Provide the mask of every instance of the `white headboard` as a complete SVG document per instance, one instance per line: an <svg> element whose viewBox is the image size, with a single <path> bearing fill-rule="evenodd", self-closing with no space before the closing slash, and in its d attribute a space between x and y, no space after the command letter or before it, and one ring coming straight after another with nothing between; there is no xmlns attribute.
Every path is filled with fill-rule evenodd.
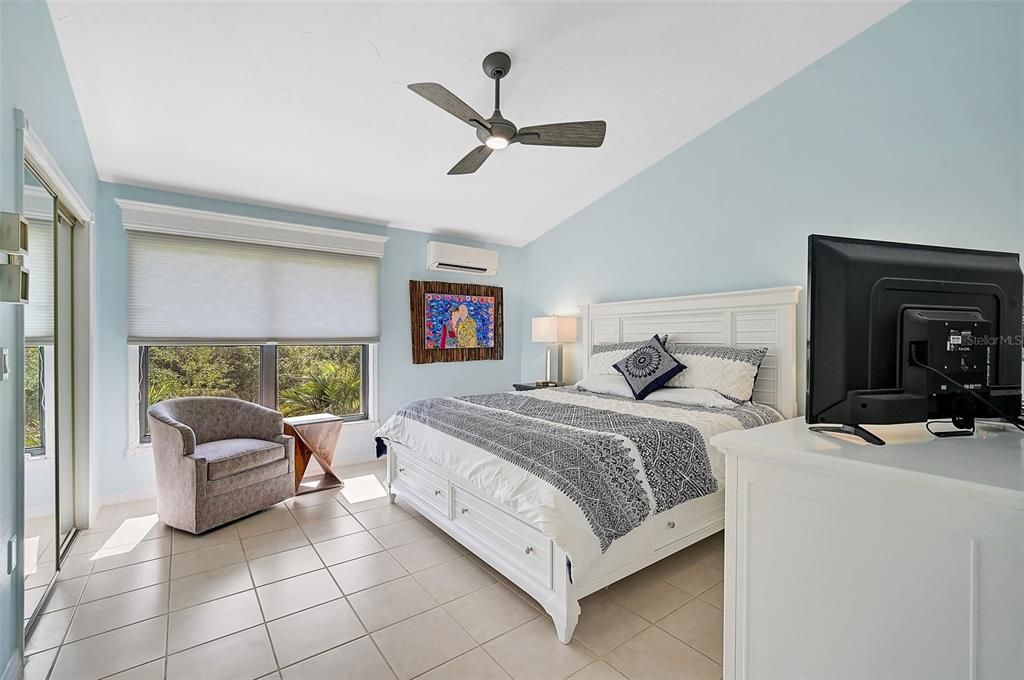
<svg viewBox="0 0 1024 680"><path fill-rule="evenodd" d="M583 338L585 370L594 344L644 340L658 333L668 333L670 342L679 342L736 346L767 346L768 352L761 366L753 391L753 401L772 406L788 418L797 416L797 379L796 308L801 286L791 286L756 290L592 304L583 306Z"/></svg>

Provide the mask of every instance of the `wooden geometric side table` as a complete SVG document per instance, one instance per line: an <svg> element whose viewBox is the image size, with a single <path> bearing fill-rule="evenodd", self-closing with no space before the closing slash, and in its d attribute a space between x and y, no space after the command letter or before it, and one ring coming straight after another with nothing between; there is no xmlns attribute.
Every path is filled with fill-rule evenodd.
<svg viewBox="0 0 1024 680"><path fill-rule="evenodd" d="M284 433L295 437L295 494L299 495L342 486L344 482L336 475L331 467L337 442L341 432L343 421L340 417L330 414L315 414L284 418ZM311 458L315 458L324 471L324 476L316 486L304 488L301 483Z"/></svg>

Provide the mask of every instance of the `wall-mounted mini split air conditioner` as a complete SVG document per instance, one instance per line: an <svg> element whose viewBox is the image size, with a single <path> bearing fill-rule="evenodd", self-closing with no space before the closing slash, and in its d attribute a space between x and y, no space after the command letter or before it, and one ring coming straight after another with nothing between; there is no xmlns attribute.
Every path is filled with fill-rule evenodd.
<svg viewBox="0 0 1024 680"><path fill-rule="evenodd" d="M494 251L433 241L427 244L427 269L435 271L444 271L485 276L495 276L498 270L498 253Z"/></svg>

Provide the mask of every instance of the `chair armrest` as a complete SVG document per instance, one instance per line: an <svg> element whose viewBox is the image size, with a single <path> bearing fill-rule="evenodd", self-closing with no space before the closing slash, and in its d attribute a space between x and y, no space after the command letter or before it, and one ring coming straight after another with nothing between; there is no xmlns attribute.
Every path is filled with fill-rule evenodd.
<svg viewBox="0 0 1024 680"><path fill-rule="evenodd" d="M158 418L150 414L150 423L157 482L160 492L159 496L168 499L176 498L178 503L187 503L187 499L201 500L205 498L207 474L207 460L194 458L195 436L191 429L176 421L166 422L167 418Z"/></svg>
<svg viewBox="0 0 1024 680"><path fill-rule="evenodd" d="M154 449L159 445L169 453L176 449L179 455L190 455L194 453L196 444L196 436L192 428L172 418L165 413L158 412L152 407L148 412L150 427Z"/></svg>
<svg viewBox="0 0 1024 680"><path fill-rule="evenodd" d="M294 438L289 435L281 434L274 437L272 441L283 445L285 449L286 457L289 463L289 471L294 472L295 468L294 461L294 453L295 445Z"/></svg>

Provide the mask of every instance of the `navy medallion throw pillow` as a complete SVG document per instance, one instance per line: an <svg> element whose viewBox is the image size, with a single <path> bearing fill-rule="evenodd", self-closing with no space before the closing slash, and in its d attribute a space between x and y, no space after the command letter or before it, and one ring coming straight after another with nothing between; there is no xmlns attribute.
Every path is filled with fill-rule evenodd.
<svg viewBox="0 0 1024 680"><path fill-rule="evenodd" d="M652 392L665 384L686 367L667 351L658 336L654 336L623 359L612 365L626 380L636 399L642 400Z"/></svg>

